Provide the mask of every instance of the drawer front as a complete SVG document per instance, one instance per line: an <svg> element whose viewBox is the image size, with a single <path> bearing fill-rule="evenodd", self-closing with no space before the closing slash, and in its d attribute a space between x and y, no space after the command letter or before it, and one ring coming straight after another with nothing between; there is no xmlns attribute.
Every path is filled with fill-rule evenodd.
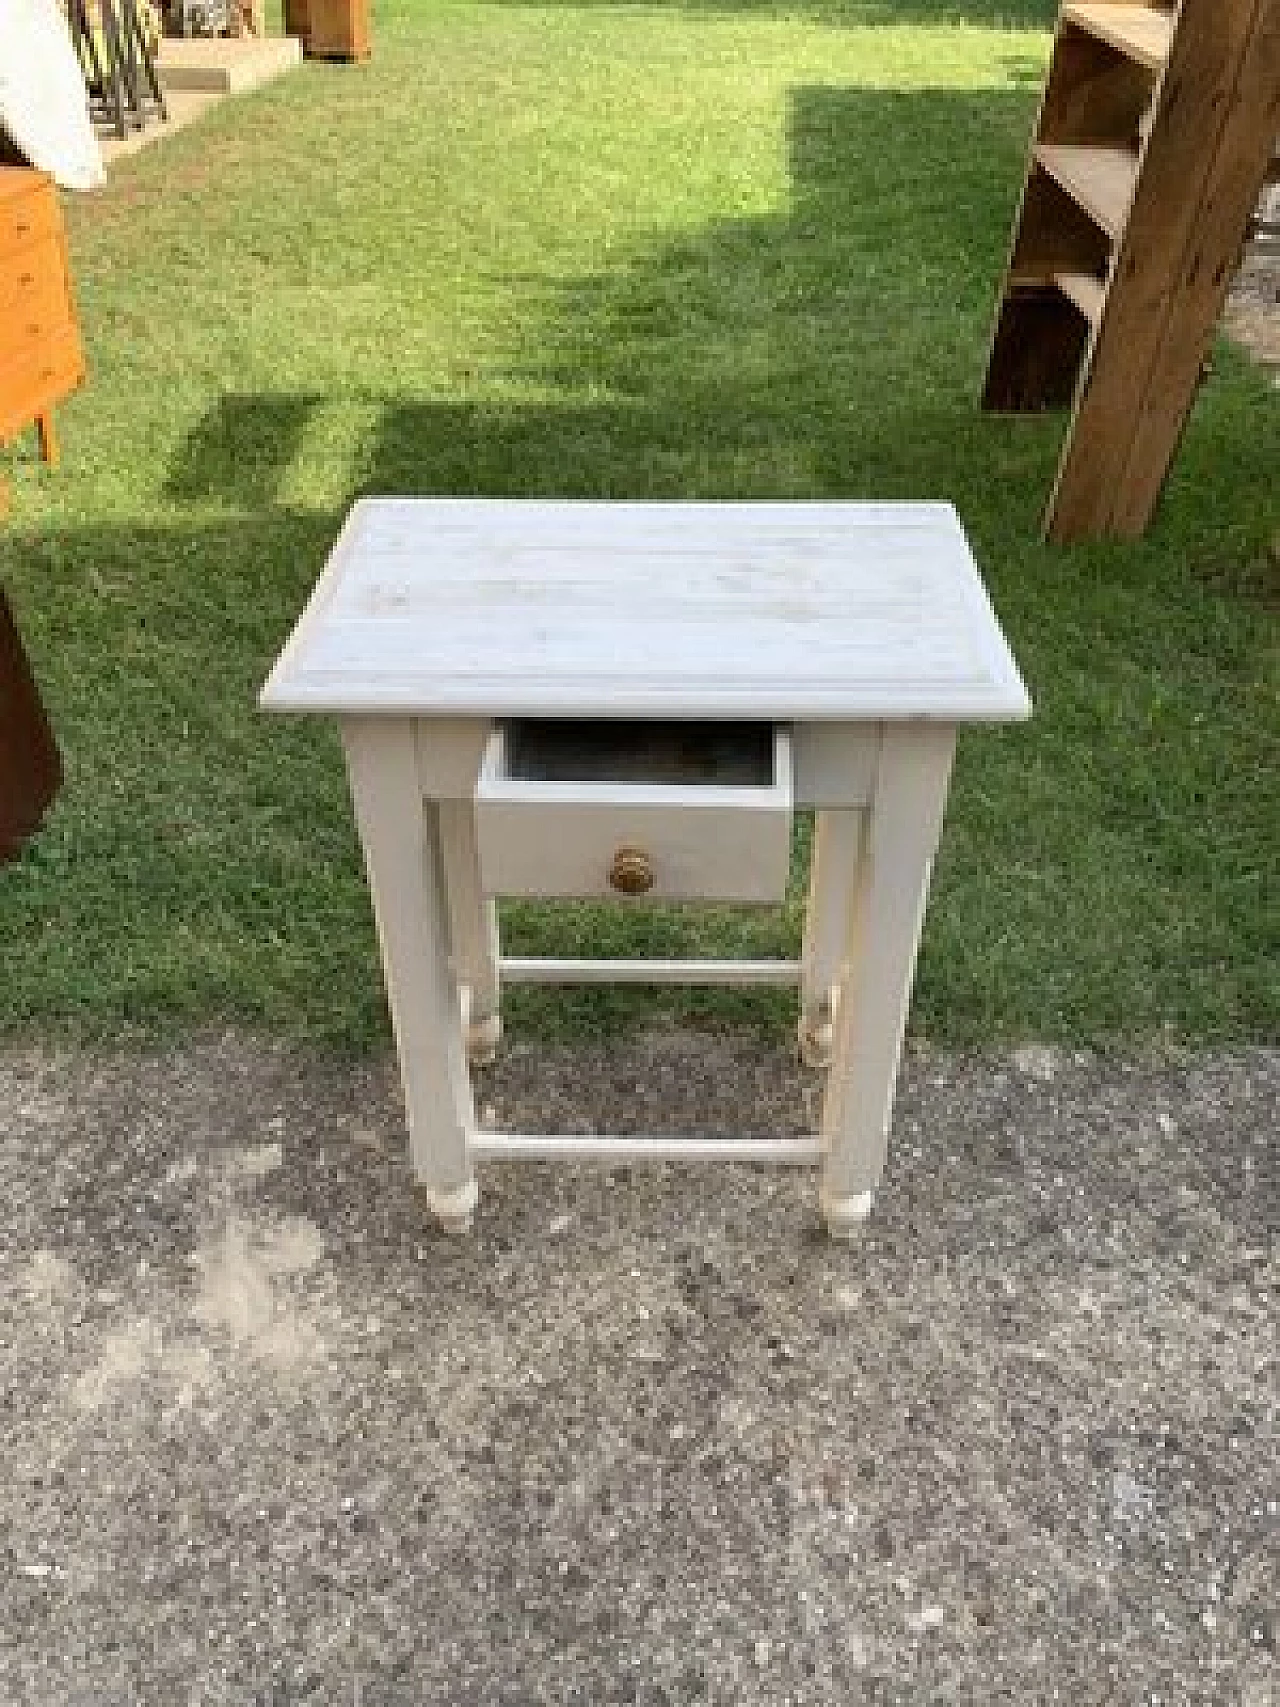
<svg viewBox="0 0 1280 1707"><path fill-rule="evenodd" d="M45 343L55 334L69 326L73 318L63 266L60 246L54 241L46 241L28 250L0 259L0 368L10 359Z"/></svg>
<svg viewBox="0 0 1280 1707"><path fill-rule="evenodd" d="M668 785L511 780L505 773L503 730L498 729L489 742L476 791L476 818L482 886L490 895L775 903L784 896L790 863L792 803L790 743L786 732L776 732L773 782L767 786Z"/></svg>
<svg viewBox="0 0 1280 1707"><path fill-rule="evenodd" d="M47 185L40 185L28 192L0 201L0 255L31 245L44 238L57 235L60 229L60 213L55 195Z"/></svg>
<svg viewBox="0 0 1280 1707"><path fill-rule="evenodd" d="M49 408L76 388L84 377L84 362L77 330L73 324L55 335L36 352L0 366L0 441L10 438L24 427L38 414Z"/></svg>

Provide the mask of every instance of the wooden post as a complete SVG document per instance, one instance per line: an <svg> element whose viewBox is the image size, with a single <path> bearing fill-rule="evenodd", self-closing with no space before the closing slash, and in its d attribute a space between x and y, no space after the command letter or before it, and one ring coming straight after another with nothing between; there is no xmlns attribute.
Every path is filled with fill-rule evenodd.
<svg viewBox="0 0 1280 1707"><path fill-rule="evenodd" d="M1123 477L1117 482L1112 529L1122 537L1137 537L1144 531L1157 503L1166 471L1195 398L1201 373L1244 246L1247 229L1280 125L1280 0L1263 0L1225 118L1218 147L1172 289L1171 304L1152 363L1158 383L1151 388L1138 418Z"/></svg>
<svg viewBox="0 0 1280 1707"><path fill-rule="evenodd" d="M1227 294L1277 129L1280 94L1280 0L1184 0L1131 208L1119 245L1106 304L1047 513L1047 532L1057 542L1100 536L1140 537L1150 519L1195 393L1200 368Z"/></svg>
<svg viewBox="0 0 1280 1707"><path fill-rule="evenodd" d="M1182 0L1177 9L1091 0L1064 0L1004 286L983 399L987 409L1027 410L1073 403L1044 527L1053 541L1138 536L1147 528L1193 402L1202 368L1235 271L1280 122L1280 0Z"/></svg>
<svg viewBox="0 0 1280 1707"><path fill-rule="evenodd" d="M451 963L436 803L424 804L419 785L413 723L406 718L353 716L342 718L342 736L382 953L385 982L401 1067L413 1163L432 1212L447 1226L468 1227L477 1198L468 1149L475 1122L463 1044L457 987Z"/></svg>
<svg viewBox="0 0 1280 1707"><path fill-rule="evenodd" d="M932 865L944 811L955 741L955 729L944 724L889 727L884 733L878 778L847 926L846 979L836 1013L833 1055L823 1114L824 1159L821 1192L822 1212L833 1237L849 1237L869 1212L884 1165L900 1055Z"/></svg>

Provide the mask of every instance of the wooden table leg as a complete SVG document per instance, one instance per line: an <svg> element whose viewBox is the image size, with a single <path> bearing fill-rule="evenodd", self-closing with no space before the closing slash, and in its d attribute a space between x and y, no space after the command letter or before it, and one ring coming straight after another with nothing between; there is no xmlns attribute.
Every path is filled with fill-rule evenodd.
<svg viewBox="0 0 1280 1707"><path fill-rule="evenodd" d="M499 964L500 950L496 902L484 896L481 886L474 804L471 800L443 800L439 803L441 850L443 858L455 973L469 992L466 1033L467 1054L473 1065L493 1061L501 1036Z"/></svg>
<svg viewBox="0 0 1280 1707"><path fill-rule="evenodd" d="M36 419L39 447L42 460L51 466L56 466L59 461L59 447L53 415L49 411L38 415Z"/></svg>
<svg viewBox="0 0 1280 1707"><path fill-rule="evenodd" d="M848 950L851 910L862 853L861 847L865 815L860 809L819 811L816 816L802 951L798 1034L801 1058L808 1067L828 1066L832 1052L834 1012Z"/></svg>
<svg viewBox="0 0 1280 1707"><path fill-rule="evenodd" d="M885 729L875 789L848 919L846 975L835 1019L833 1054L823 1113L824 1157L821 1196L823 1214L833 1237L848 1237L869 1212L884 1166L899 1060L933 859L944 812L955 740L954 727L918 723Z"/></svg>
<svg viewBox="0 0 1280 1707"><path fill-rule="evenodd" d="M437 807L421 800L412 721L393 717L351 717L342 719L342 734L353 801L364 851L404 1089L413 1164L431 1209L446 1226L467 1227L478 1197L467 1146L474 1129L474 1110L461 1029L457 985L451 963Z"/></svg>

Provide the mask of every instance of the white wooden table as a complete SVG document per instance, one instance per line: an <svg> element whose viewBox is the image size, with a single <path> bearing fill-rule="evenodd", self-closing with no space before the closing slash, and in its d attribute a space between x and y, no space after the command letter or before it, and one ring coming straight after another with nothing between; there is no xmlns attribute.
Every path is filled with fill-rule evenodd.
<svg viewBox="0 0 1280 1707"><path fill-rule="evenodd" d="M357 503L261 696L265 709L338 717L372 896L402 1074L414 1166L437 1216L466 1225L476 1202L475 1162L516 1157L703 1158L820 1164L822 1210L832 1234L847 1235L868 1212L882 1171L920 928L959 724L1026 718L1031 706L951 506L935 504L620 503L381 498ZM476 1131L468 1062L495 1050L503 980L798 983L801 1047L809 1061L830 1063L820 1132L809 1138L606 1138ZM650 899L781 899L793 809L814 809L817 823L800 962L598 962L505 960L499 952L494 895L616 894L624 906Z"/></svg>

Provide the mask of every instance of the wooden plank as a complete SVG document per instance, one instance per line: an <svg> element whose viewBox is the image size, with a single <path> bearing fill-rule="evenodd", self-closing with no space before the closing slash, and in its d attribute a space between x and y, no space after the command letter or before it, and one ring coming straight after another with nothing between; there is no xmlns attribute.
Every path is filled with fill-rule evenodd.
<svg viewBox="0 0 1280 1707"><path fill-rule="evenodd" d="M752 718L772 721L920 717L947 721L1027 716L1030 707L954 510L949 504L820 502L673 503L416 498L357 502L304 613L262 693L265 709L435 716Z"/></svg>
<svg viewBox="0 0 1280 1707"><path fill-rule="evenodd" d="M1084 30L1149 69L1159 70L1166 64L1172 40L1175 20L1171 14L1141 4L1103 3L1099 0L1069 0L1063 9L1063 20Z"/></svg>
<svg viewBox="0 0 1280 1707"><path fill-rule="evenodd" d="M688 960L503 957L499 964L502 981L511 984L618 984L652 986L794 986L800 981L800 962L793 960Z"/></svg>
<svg viewBox="0 0 1280 1707"><path fill-rule="evenodd" d="M1263 0L1195 221L1174 286L1175 293L1153 365L1152 382L1136 424L1125 469L1117 487L1111 526L1122 537L1138 537L1148 525L1197 391L1202 366L1225 303L1270 154L1271 139L1280 120L1280 0Z"/></svg>
<svg viewBox="0 0 1280 1707"><path fill-rule="evenodd" d="M1137 176L1138 158L1127 146L1073 143L1042 144L1035 147L1035 159L1073 198L1110 237L1116 238L1124 228Z"/></svg>
<svg viewBox="0 0 1280 1707"><path fill-rule="evenodd" d="M178 90L225 94L249 91L302 63L302 43L295 38L286 36L224 38L220 37L163 37L156 59L156 72L161 88L167 93Z"/></svg>
<svg viewBox="0 0 1280 1707"><path fill-rule="evenodd" d="M1054 274L1053 281L1057 287L1080 311L1091 325L1097 325L1101 317L1106 294L1106 283L1092 274L1072 271L1061 271Z"/></svg>
<svg viewBox="0 0 1280 1707"><path fill-rule="evenodd" d="M509 1134L479 1130L469 1142L469 1156L476 1162L521 1161L569 1161L618 1166L636 1163L706 1162L766 1165L818 1166L823 1158L824 1144L818 1136L722 1138L672 1134Z"/></svg>
<svg viewBox="0 0 1280 1707"><path fill-rule="evenodd" d="M991 341L982 404L988 410L1040 410L1068 405L1076 393L1086 345L1077 317L1051 282L1056 271L1103 273L1111 257L1111 232L1129 196L1127 183L1101 223L1037 162L1038 149L1096 144L1103 137L1136 153L1151 94L1151 73L1147 68L1121 56L1060 18L1053 56L1029 150L1027 170ZM1056 155L1059 165L1070 157Z"/></svg>
<svg viewBox="0 0 1280 1707"><path fill-rule="evenodd" d="M1023 195L1008 271L989 355L982 407L992 411L1034 411L1070 405L1087 345L1078 316L1069 310L1053 281L1058 272L1101 274L1109 263L1111 240L1069 194L1033 160Z"/></svg>
<svg viewBox="0 0 1280 1707"><path fill-rule="evenodd" d="M1145 66L1121 54L1094 37L1064 24L1060 29L1044 100L1036 141L1045 144L1127 144L1137 152L1145 116L1150 109L1156 75Z"/></svg>
<svg viewBox="0 0 1280 1707"><path fill-rule="evenodd" d="M1033 164L1024 199L1020 224L1012 252L1010 285L1030 280L1047 286L1058 270L1104 274L1110 262L1111 240L1092 217L1042 168Z"/></svg>
<svg viewBox="0 0 1280 1707"><path fill-rule="evenodd" d="M1239 118L1224 130L1238 106L1237 90L1247 50L1274 79L1274 31L1277 0L1184 0L1127 225L1118 249L1106 305L1088 372L1083 376L1045 521L1050 538L1063 541L1117 532L1138 533L1145 524L1142 505L1128 501L1123 487L1139 468L1162 460L1153 437L1141 463L1130 463L1137 421L1158 405L1162 393L1183 413L1190 400L1160 365L1174 305L1203 270L1226 287L1275 129L1271 100L1254 95L1255 119L1263 129L1255 178L1236 221L1224 219L1222 206L1213 222L1216 250L1212 255L1201 232L1206 189L1215 171L1224 173L1223 192L1234 202L1243 180L1230 161L1239 159L1243 136ZM1197 371L1221 301L1202 281L1178 313L1175 337L1185 346ZM1227 253L1222 235L1235 223L1237 240ZM1176 442L1176 431L1164 455L1160 479Z"/></svg>

